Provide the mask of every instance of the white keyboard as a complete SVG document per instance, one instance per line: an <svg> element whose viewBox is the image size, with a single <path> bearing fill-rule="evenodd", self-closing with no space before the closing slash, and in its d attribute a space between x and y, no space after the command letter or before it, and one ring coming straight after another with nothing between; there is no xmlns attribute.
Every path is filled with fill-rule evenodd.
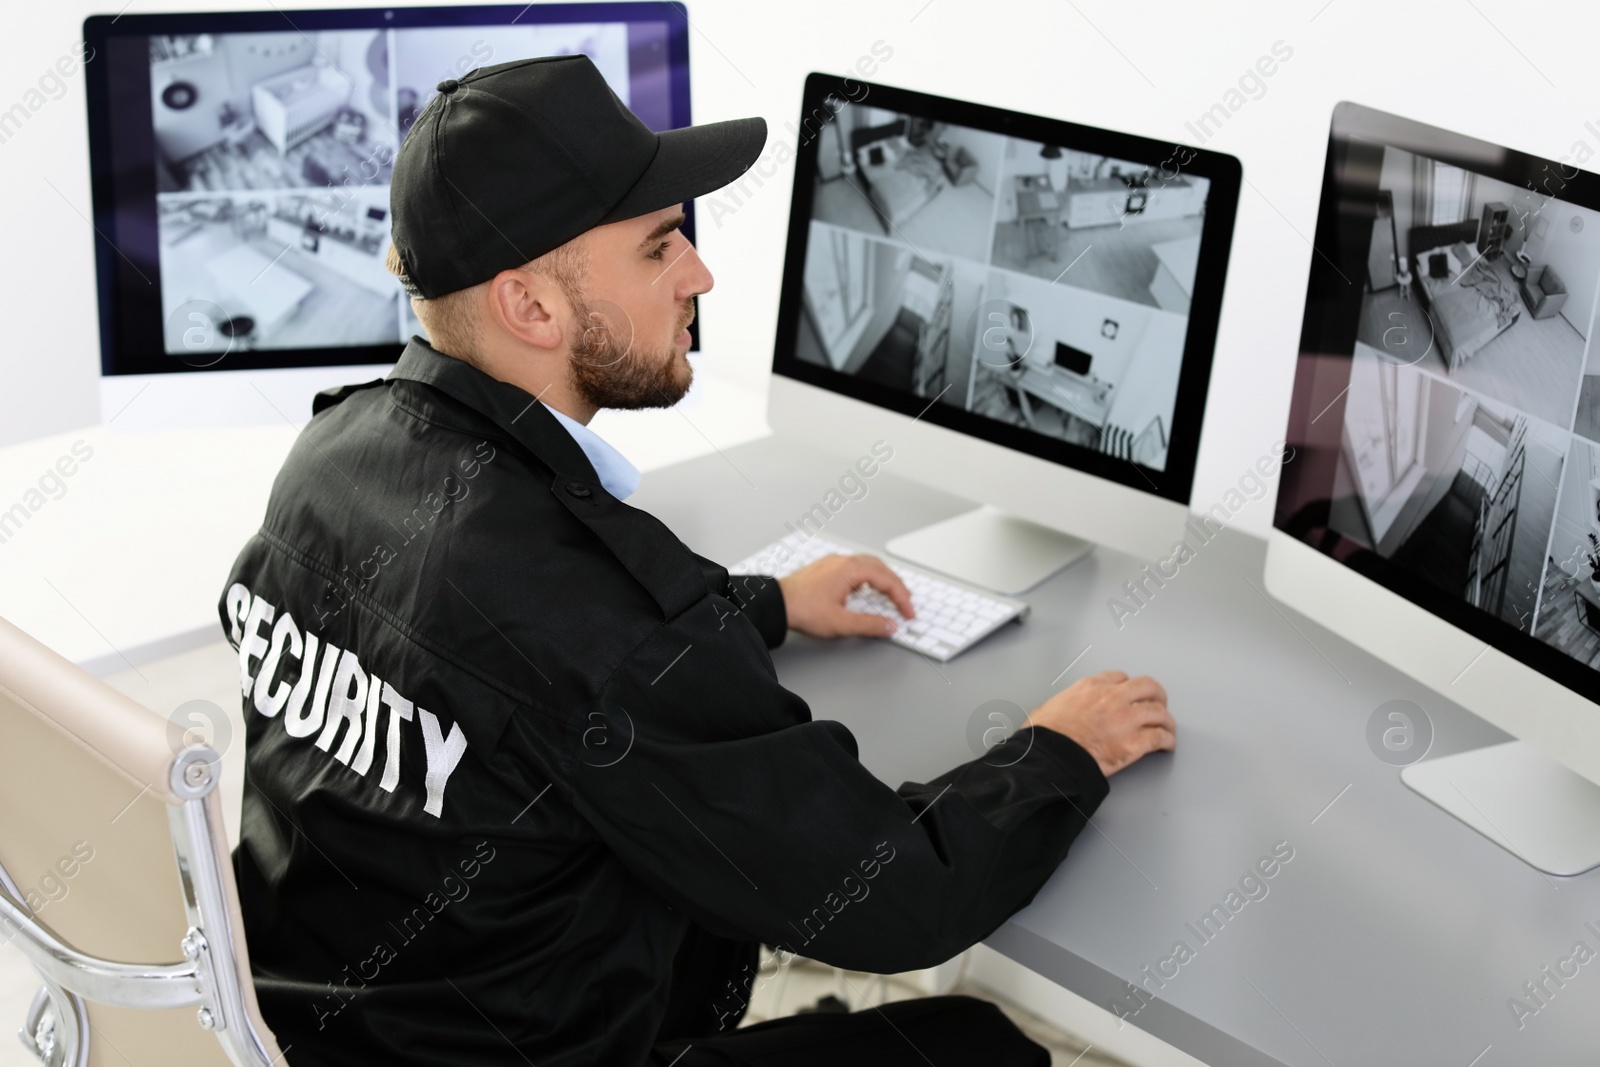
<svg viewBox="0 0 1600 1067"><path fill-rule="evenodd" d="M908 585L916 616L906 621L888 596L865 584L851 593L845 603L850 610L884 615L896 621L897 629L889 640L944 663L1010 621L1024 619L1030 608L1026 602L999 596L844 542L791 533L728 568L730 574L761 574L781 578L828 554L876 554ZM786 546L792 554L779 564L780 546Z"/></svg>

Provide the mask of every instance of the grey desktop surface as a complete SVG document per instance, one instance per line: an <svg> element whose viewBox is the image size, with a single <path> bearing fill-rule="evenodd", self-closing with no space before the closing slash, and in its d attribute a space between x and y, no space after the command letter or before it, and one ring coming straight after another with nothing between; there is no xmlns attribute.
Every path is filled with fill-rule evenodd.
<svg viewBox="0 0 1600 1067"><path fill-rule="evenodd" d="M1507 735L1267 597L1261 576L1265 542L1229 531L1214 536L1120 629L1105 604L1146 562L1104 547L1025 594L1033 613L945 665L871 638L820 642L792 632L773 658L783 684L806 699L815 715L849 725L865 765L889 784L928 779L973 756L970 721L981 704L1002 699L1027 710L1078 678L1109 668L1154 675L1166 688L1179 729L1177 752L1156 754L1113 777L1110 795L1035 900L986 940L993 947L1108 1010L1136 1008L1126 983L1145 981L1157 996L1129 1021L1204 1061L1218 1065L1593 1064L1600 1053L1600 958L1580 968L1519 1028L1507 1001L1515 996L1538 1008L1523 987L1583 943L1600 953L1600 873L1565 879L1545 877L1414 794L1367 745L1367 720L1386 701L1411 700L1432 719L1432 757L1505 740ZM842 435L837 456L771 437L648 474L630 504L655 514L696 550L727 565L776 539L829 492L872 443ZM892 459L821 530L878 550L889 537L962 511L971 503L894 476ZM1208 943L1191 930L1280 841L1295 853L1225 924ZM1165 980L1156 967L1183 940L1193 955Z"/></svg>

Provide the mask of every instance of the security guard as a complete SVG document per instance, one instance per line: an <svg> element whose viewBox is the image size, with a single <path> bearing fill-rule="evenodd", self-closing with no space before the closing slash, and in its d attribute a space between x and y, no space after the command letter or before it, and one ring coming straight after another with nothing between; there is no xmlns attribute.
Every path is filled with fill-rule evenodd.
<svg viewBox="0 0 1600 1067"><path fill-rule="evenodd" d="M893 790L861 767L852 735L779 685L769 654L791 627L814 635L883 634L884 619L845 610L848 590L867 581L912 614L906 587L874 556L831 556L779 581L730 575L683 544L655 517L624 504L638 473L585 425L599 407L671 406L690 385L687 325L712 276L680 230L682 203L729 183L751 166L766 139L759 117L652 134L580 54L500 63L442 83L396 157L391 259L432 342L413 336L389 378L323 393L274 484L263 524L237 558L218 609L239 656L248 748L237 878L261 1007L292 1064L493 1065L1048 1063L1048 1055L985 1001L932 997L855 1013L803 1015L735 1029L762 975L756 948L884 973L933 966L981 940L1033 897L1108 790L1106 776L1175 737L1162 688L1115 671L1078 682L1039 707L1016 739L1026 756L1004 768L979 760Z"/></svg>

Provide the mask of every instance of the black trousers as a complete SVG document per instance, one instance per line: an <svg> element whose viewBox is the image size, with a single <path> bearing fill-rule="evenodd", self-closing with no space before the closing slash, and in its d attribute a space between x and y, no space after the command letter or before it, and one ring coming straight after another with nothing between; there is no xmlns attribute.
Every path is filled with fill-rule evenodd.
<svg viewBox="0 0 1600 1067"><path fill-rule="evenodd" d="M966 1067L1049 1067L1049 1052L1025 1036L994 1004L968 996L938 996L899 1001L850 1013L817 1013L784 1017L736 1029L758 982L759 946L754 942L726 940L692 927L676 959L668 1011L654 1051L653 1063L661 1067L901 1067Z"/></svg>

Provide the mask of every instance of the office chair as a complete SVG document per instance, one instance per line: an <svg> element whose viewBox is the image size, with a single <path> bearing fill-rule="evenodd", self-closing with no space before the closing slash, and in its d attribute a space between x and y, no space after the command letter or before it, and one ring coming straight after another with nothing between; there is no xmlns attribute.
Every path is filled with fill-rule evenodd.
<svg viewBox="0 0 1600 1067"><path fill-rule="evenodd" d="M6 621L0 618L0 833L0 938L20 950L44 980L23 1023L22 1042L48 1067L142 1064L267 1067L286 1063L257 1007L219 795L220 757L212 747L182 739L168 721L91 676Z"/></svg>

